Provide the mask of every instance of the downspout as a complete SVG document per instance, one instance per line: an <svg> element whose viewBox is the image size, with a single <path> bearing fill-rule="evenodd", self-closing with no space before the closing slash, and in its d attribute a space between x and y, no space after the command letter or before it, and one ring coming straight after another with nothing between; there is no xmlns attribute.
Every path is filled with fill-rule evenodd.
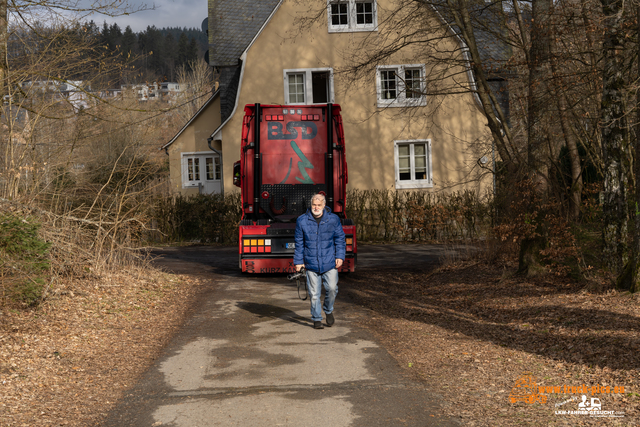
<svg viewBox="0 0 640 427"><path fill-rule="evenodd" d="M242 83L243 79L246 60L246 50L241 57L241 70L240 79L237 91L237 94L232 112L229 116L211 135L207 140L209 148L220 156L221 176L221 194L225 195L224 194L224 171L223 166L222 153L213 148L211 144L213 139L213 135L214 135L224 127L234 116L236 112L238 106L239 94L242 87Z"/></svg>
<svg viewBox="0 0 640 427"><path fill-rule="evenodd" d="M207 140L209 149L218 155L220 159L220 172L221 170L220 179L221 193L224 197L224 177L223 160L222 153L214 148L213 148L212 144L213 138L211 135Z"/></svg>
<svg viewBox="0 0 640 427"><path fill-rule="evenodd" d="M448 27L451 32L458 40L462 49L462 53L465 60L470 64L471 60L470 53L467 45L462 38L452 27L449 23L442 15L432 3L431 7L443 23ZM467 67L466 73L470 82L472 91L472 96L476 102L477 108L482 109L482 104L479 96L477 92L478 90L478 85L472 70L471 67ZM493 194L496 195L496 169L495 146L495 142L492 138L492 156L493 188ZM501 125L499 118L495 117Z"/></svg>

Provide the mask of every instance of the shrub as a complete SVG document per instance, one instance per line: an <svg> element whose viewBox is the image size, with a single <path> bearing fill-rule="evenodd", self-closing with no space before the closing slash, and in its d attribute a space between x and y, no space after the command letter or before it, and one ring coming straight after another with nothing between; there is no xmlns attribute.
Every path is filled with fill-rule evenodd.
<svg viewBox="0 0 640 427"><path fill-rule="evenodd" d="M572 230L572 225L563 212L561 202L554 198L548 197L543 198L536 189L536 183L530 179L523 179L513 184L510 190L509 206L503 207L504 214L494 228L493 233L496 239L507 244L512 243L519 249L521 258L524 250L530 249L526 245L538 244L531 252L538 262L547 270L558 275L572 274L577 276L581 275L579 261L581 255L578 250L575 234L576 230Z"/></svg>
<svg viewBox="0 0 640 427"><path fill-rule="evenodd" d="M33 218L22 218L14 214L0 213L0 284L2 288L3 295L27 305L33 305L41 298L47 278L47 274L50 270L49 250L50 244L42 240L38 234L40 224Z"/></svg>
<svg viewBox="0 0 640 427"><path fill-rule="evenodd" d="M187 196L160 197L154 200L152 216L157 228L163 237L156 236L156 240L173 242L180 241L187 241L205 243L228 243L237 242L238 238L237 227L241 217L240 198L239 193L234 193L224 196L218 194Z"/></svg>
<svg viewBox="0 0 640 427"><path fill-rule="evenodd" d="M360 190L354 189L347 192L347 216L353 220L357 227L357 237L362 242L403 242L447 241L449 240L474 239L485 237L492 221L490 203L481 201L475 193L470 191L447 193L431 193L419 191L375 190Z"/></svg>

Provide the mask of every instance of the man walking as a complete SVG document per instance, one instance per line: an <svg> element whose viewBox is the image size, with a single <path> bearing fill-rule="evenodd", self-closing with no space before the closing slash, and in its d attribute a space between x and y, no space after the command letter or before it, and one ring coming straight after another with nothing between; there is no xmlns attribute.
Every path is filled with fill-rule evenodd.
<svg viewBox="0 0 640 427"><path fill-rule="evenodd" d="M295 234L295 245L294 262L297 272L306 267L308 290L311 303L311 316L315 329L323 329L322 318L322 309L325 313L327 326L332 326L335 321L333 313L333 308L338 289L338 270L342 265L345 258L345 235L339 217L331 212L330 208L326 207L326 200L323 194L314 194L311 200L311 208L297 219ZM321 283L324 287L325 291L324 305L321 301Z"/></svg>

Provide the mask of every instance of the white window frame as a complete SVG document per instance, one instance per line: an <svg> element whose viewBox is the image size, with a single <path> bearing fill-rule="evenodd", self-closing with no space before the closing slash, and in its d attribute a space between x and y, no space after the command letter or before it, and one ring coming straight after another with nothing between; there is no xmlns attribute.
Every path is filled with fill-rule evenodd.
<svg viewBox="0 0 640 427"><path fill-rule="evenodd" d="M417 98L407 98L404 80L398 76L405 76L405 71L419 69L421 74L420 78L421 82L419 90L424 94L425 86L426 66L423 64L406 64L402 65L380 65L376 67L376 87L377 105L379 108L396 107L418 107L427 105L427 96L423 95ZM394 71L396 78L396 89L397 93L396 98L388 99L383 99L382 77L381 75L383 71Z"/></svg>
<svg viewBox="0 0 640 427"><path fill-rule="evenodd" d="M377 8L377 1L373 0L369 1L365 0L327 0L328 33L349 32L372 31L378 31ZM338 3L347 4L347 24L336 25L332 25L332 21L331 6ZM373 19L371 24L357 24L357 3L372 3L372 9Z"/></svg>
<svg viewBox="0 0 640 427"><path fill-rule="evenodd" d="M317 72L329 72L329 98L328 102L335 103L334 88L334 76L332 68L306 68L304 69L287 69L283 70L284 93L285 103L287 105L313 105L310 101L313 97L313 88L311 83L312 81L312 73ZM288 77L293 74L304 74L304 90L305 98L303 102L289 103L289 84Z"/></svg>
<svg viewBox="0 0 640 427"><path fill-rule="evenodd" d="M394 153L395 175L395 189L408 189L429 188L433 188L432 156L431 143L431 139L425 139L423 140L398 140L394 141ZM399 150L399 146L404 145L410 145L410 171L412 178L415 174L415 157L414 148L415 144L425 144L427 160L426 158L427 178L423 180L418 180L414 179L408 180L400 180Z"/></svg>
<svg viewBox="0 0 640 427"><path fill-rule="evenodd" d="M182 188L189 188L198 187L207 182L220 182L222 173L220 156L214 153L204 151L206 152L187 152L181 153L181 174ZM189 179L189 159L193 160L197 159L198 163L199 175L198 179ZM213 179L208 179L207 175L207 158L213 158Z"/></svg>

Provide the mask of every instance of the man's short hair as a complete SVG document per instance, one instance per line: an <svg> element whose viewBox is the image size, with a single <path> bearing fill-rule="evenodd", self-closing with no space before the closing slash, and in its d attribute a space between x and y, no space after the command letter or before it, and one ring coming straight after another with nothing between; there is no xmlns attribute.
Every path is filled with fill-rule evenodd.
<svg viewBox="0 0 640 427"><path fill-rule="evenodd" d="M320 198L321 199L322 199L323 204L327 205L326 204L326 198L323 194L317 193L311 197L311 203L313 204L314 199Z"/></svg>

